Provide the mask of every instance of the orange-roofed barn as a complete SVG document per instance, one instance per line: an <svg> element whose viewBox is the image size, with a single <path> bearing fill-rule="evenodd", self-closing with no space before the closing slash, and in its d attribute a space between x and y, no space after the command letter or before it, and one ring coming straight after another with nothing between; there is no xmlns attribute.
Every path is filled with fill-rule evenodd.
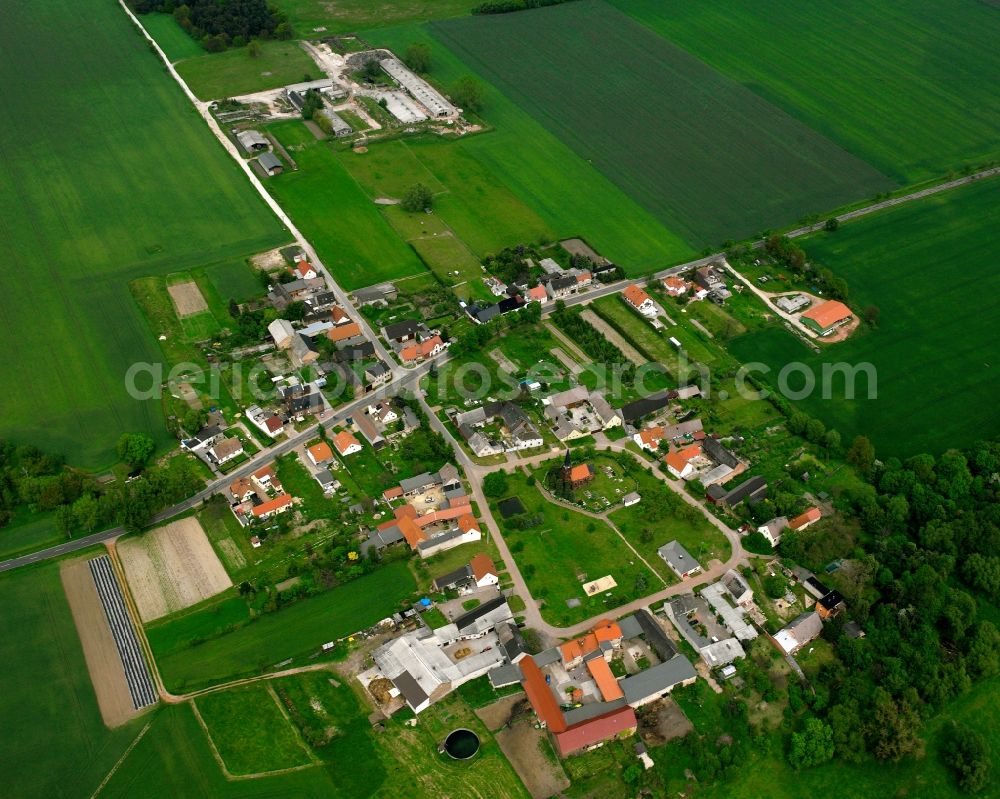
<svg viewBox="0 0 1000 799"><path fill-rule="evenodd" d="M815 331L821 336L829 335L839 327L851 321L853 317L849 308L841 302L832 300L814 306L801 314L801 319L804 324Z"/></svg>
<svg viewBox="0 0 1000 799"><path fill-rule="evenodd" d="M587 668L599 690L604 701L609 702L622 698L624 694L608 663L602 658L596 657L586 661Z"/></svg>
<svg viewBox="0 0 1000 799"><path fill-rule="evenodd" d="M821 512L819 508L815 507L811 507L802 514L792 519L788 523L788 527L794 531L799 531L805 529L817 521L821 519Z"/></svg>
<svg viewBox="0 0 1000 799"><path fill-rule="evenodd" d="M347 456L361 451L362 446L355 436L347 431L342 431L334 437L334 445L341 456Z"/></svg>

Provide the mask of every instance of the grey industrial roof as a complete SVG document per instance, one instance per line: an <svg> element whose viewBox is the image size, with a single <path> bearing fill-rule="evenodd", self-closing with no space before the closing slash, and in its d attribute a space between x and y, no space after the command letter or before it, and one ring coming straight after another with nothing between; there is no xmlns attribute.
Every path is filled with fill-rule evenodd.
<svg viewBox="0 0 1000 799"><path fill-rule="evenodd" d="M641 609L635 612L634 616L647 642L661 660L666 661L678 654L679 650L669 638L656 620L648 611Z"/></svg>
<svg viewBox="0 0 1000 799"><path fill-rule="evenodd" d="M522 675L519 667L512 663L508 663L491 670L488 675L491 685L495 688L499 688L515 684L521 681Z"/></svg>
<svg viewBox="0 0 1000 799"><path fill-rule="evenodd" d="M634 613L629 615L618 620L619 627L621 631L623 639L627 640L641 635L643 630Z"/></svg>
<svg viewBox="0 0 1000 799"><path fill-rule="evenodd" d="M623 679L619 683L628 704L633 704L654 695L662 693L685 681L697 677L696 671L690 662L682 654L677 654L670 660Z"/></svg>
<svg viewBox="0 0 1000 799"><path fill-rule="evenodd" d="M275 168L282 168L282 163L272 152L262 152L257 158L257 160L264 169L269 170Z"/></svg>

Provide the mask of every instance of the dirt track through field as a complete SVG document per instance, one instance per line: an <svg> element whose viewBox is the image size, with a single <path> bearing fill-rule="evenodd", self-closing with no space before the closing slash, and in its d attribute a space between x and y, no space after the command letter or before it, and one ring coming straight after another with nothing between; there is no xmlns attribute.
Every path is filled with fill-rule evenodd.
<svg viewBox="0 0 1000 799"><path fill-rule="evenodd" d="M85 558L61 563L60 574L64 589L80 639L88 669L104 723L111 728L118 727L139 714L134 708L121 659L106 618L94 580L88 565L89 559Z"/></svg>
<svg viewBox="0 0 1000 799"><path fill-rule="evenodd" d="M196 283L192 281L168 286L168 291L174 304L178 317L182 318L206 311L208 307Z"/></svg>
<svg viewBox="0 0 1000 799"><path fill-rule="evenodd" d="M232 583L197 519L186 518L137 537L123 540L117 544L117 550L141 619L144 623L197 603L230 587Z"/></svg>
<svg viewBox="0 0 1000 799"><path fill-rule="evenodd" d="M542 747L545 733L525 721L520 721L496 735L497 743L534 799L548 799L569 787L570 781L560 765L551 761L543 754Z"/></svg>

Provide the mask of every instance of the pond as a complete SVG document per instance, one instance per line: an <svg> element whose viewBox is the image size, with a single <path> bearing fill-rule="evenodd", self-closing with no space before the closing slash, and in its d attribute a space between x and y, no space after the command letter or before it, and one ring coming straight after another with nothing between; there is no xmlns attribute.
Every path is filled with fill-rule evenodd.
<svg viewBox="0 0 1000 799"><path fill-rule="evenodd" d="M444 749L452 758L459 760L466 760L474 756L480 747L480 741L478 736L473 731L464 728L460 728L451 732L445 740Z"/></svg>

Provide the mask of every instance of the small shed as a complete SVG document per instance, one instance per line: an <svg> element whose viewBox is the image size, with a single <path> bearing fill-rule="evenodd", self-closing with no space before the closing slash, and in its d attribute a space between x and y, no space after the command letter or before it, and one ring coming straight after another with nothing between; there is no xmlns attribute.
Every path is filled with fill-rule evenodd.
<svg viewBox="0 0 1000 799"><path fill-rule="evenodd" d="M253 130L245 130L236 133L236 138L247 153L267 150L269 146L269 142L259 131Z"/></svg>
<svg viewBox="0 0 1000 799"><path fill-rule="evenodd" d="M268 176L280 175L283 170L283 164L272 152L263 152L257 159L258 163Z"/></svg>
<svg viewBox="0 0 1000 799"><path fill-rule="evenodd" d="M350 135L353 131L352 127L339 115L331 109L325 108L320 111L320 115L329 122L332 134L337 137L342 137Z"/></svg>

